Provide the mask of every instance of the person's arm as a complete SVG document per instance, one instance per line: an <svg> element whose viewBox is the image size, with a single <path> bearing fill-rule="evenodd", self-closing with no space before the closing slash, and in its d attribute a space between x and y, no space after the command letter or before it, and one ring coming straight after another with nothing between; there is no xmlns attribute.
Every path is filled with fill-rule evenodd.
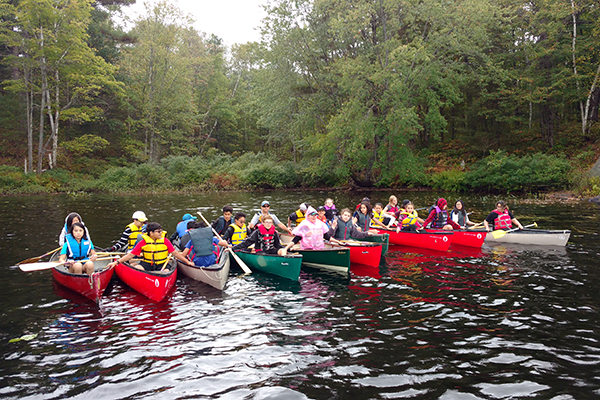
<svg viewBox="0 0 600 400"><path fill-rule="evenodd" d="M245 240L238 244L232 247L232 250L236 251L237 250L244 250L254 244L255 246L258 242L258 236L259 232L260 231L256 230L253 233L248 236Z"/></svg>
<svg viewBox="0 0 600 400"><path fill-rule="evenodd" d="M59 261L64 263L65 262L67 261L67 257L68 247L66 243L65 242L62 246L61 253L60 251Z"/></svg>
<svg viewBox="0 0 600 400"><path fill-rule="evenodd" d="M351 236L356 239L360 239L365 238L370 235L368 231L366 232L359 231L355 226L352 226L351 232Z"/></svg>
<svg viewBox="0 0 600 400"><path fill-rule="evenodd" d="M436 218L434 217L438 214L437 213L435 209L431 211L431 212L425 221L423 221L422 225L425 227L427 227L429 223L430 223Z"/></svg>
<svg viewBox="0 0 600 400"><path fill-rule="evenodd" d="M524 229L523 225L515 218L513 214L509 211L509 215L511 218L511 222L519 227L519 229Z"/></svg>
<svg viewBox="0 0 600 400"><path fill-rule="evenodd" d="M457 223L450 219L446 222L449 224L453 227L453 229L459 230L463 228Z"/></svg>
<svg viewBox="0 0 600 400"><path fill-rule="evenodd" d="M283 223L279 222L279 224L277 226L284 231L289 233L292 234L292 229L287 227Z"/></svg>
<svg viewBox="0 0 600 400"><path fill-rule="evenodd" d="M371 223L375 222L375 225L378 225L382 227L383 228L387 228L387 226L383 224L383 223L378 220L374 218L371 218Z"/></svg>
<svg viewBox="0 0 600 400"><path fill-rule="evenodd" d="M252 230L259 221L259 216L255 214L252 219L250 223L248 224L247 228Z"/></svg>
<svg viewBox="0 0 600 400"><path fill-rule="evenodd" d="M301 236L294 236L290 242L286 245L285 250L286 252L292 247L296 244L300 242L302 238Z"/></svg>
<svg viewBox="0 0 600 400"><path fill-rule="evenodd" d="M483 222L485 228L489 233L490 229L490 224L492 224L495 219L496 217L497 219L497 213L493 212L489 214Z"/></svg>
<svg viewBox="0 0 600 400"><path fill-rule="evenodd" d="M234 228L231 226L229 226L226 230L224 234L222 235L222 239L227 242L230 241L230 240L234 233Z"/></svg>
<svg viewBox="0 0 600 400"><path fill-rule="evenodd" d="M89 260L94 261L97 259L97 254L94 248L94 246L92 242L91 245L91 249L89 254L90 254ZM90 241L91 243L91 240Z"/></svg>
<svg viewBox="0 0 600 400"><path fill-rule="evenodd" d="M117 251L125 247L126 248L128 244L129 238L131 234L131 230L128 226L122 234L118 241L108 249L111 252Z"/></svg>

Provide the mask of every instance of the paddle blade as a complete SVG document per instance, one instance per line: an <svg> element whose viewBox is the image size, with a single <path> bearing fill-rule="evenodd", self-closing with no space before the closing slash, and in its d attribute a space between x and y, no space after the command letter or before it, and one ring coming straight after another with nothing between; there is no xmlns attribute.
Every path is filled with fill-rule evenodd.
<svg viewBox="0 0 600 400"><path fill-rule="evenodd" d="M492 232L492 235L494 239L498 239L504 237L502 236L506 235L507 231L501 230L496 230Z"/></svg>
<svg viewBox="0 0 600 400"><path fill-rule="evenodd" d="M55 262L39 262L35 263L32 263L19 265L19 267L22 271L27 272L43 270L50 269L56 266L64 264L65 263Z"/></svg>

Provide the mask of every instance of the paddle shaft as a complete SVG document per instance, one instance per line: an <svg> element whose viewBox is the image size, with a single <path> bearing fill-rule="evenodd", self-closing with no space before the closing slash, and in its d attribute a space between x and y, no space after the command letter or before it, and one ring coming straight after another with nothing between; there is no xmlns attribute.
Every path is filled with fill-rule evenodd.
<svg viewBox="0 0 600 400"><path fill-rule="evenodd" d="M167 258L167 259L164 264L160 271L162 272L167 266L169 263L171 259L172 255L172 253L170 253Z"/></svg>
<svg viewBox="0 0 600 400"><path fill-rule="evenodd" d="M243 271L248 274L252 273L251 269L244 263L234 251L228 248L236 261ZM211 226L211 228L214 234L221 240L223 240L221 236L219 234L208 222L204 217L200 211L197 212L206 224L207 226Z"/></svg>
<svg viewBox="0 0 600 400"><path fill-rule="evenodd" d="M44 257L55 253L61 249L62 249L62 246L61 246L57 248L40 256L36 257L33 257L22 261L16 264L17 265L25 264L30 263L37 263L40 259Z"/></svg>
<svg viewBox="0 0 600 400"><path fill-rule="evenodd" d="M19 268L24 272L28 272L49 269L58 266L66 264L73 261L66 261L64 262L51 262L35 263L31 263L23 265L19 265ZM103 257L101 258L97 258L95 261L111 260L115 257ZM88 261L90 260L86 260L86 262Z"/></svg>
<svg viewBox="0 0 600 400"><path fill-rule="evenodd" d="M506 231L502 230L496 230L492 232L492 237L493 235L494 239L498 239L501 238L507 234L507 233L515 231L521 229L517 227ZM535 223L522 227L524 228L535 227L537 227L537 223L533 222Z"/></svg>

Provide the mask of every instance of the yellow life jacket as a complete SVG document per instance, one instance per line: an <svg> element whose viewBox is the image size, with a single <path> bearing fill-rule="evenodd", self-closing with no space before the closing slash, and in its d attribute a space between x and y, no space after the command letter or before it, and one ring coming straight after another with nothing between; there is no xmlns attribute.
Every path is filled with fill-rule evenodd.
<svg viewBox="0 0 600 400"><path fill-rule="evenodd" d="M296 221L296 225L300 225L299 224L306 219L306 217L304 213L300 210L296 210L296 212L295 213L297 217L295 223Z"/></svg>
<svg viewBox="0 0 600 400"><path fill-rule="evenodd" d="M373 219L382 223L383 223L384 217L385 217L383 211L380 213L379 213L374 210L373 211Z"/></svg>
<svg viewBox="0 0 600 400"><path fill-rule="evenodd" d="M147 234L143 234L142 237L146 244L142 248L142 260L152 265L155 264L161 264L165 262L169 254L168 249L165 243L165 239L166 238L162 237L154 242Z"/></svg>
<svg viewBox="0 0 600 400"><path fill-rule="evenodd" d="M141 227L137 227L134 222L130 223L127 227L131 229L131 233L128 239L128 245L127 250L132 250L135 245L137 241L138 235L142 233L142 229Z"/></svg>
<svg viewBox="0 0 600 400"><path fill-rule="evenodd" d="M407 213L409 212L402 210L399 215L399 221L400 219L402 225L405 226L411 225L415 225L417 222L418 215L417 215L416 211L412 213Z"/></svg>
<svg viewBox="0 0 600 400"><path fill-rule="evenodd" d="M229 225L234 228L234 232L231 237L231 244L236 245L242 242L246 239L247 235L247 229L245 224L240 228L236 223Z"/></svg>

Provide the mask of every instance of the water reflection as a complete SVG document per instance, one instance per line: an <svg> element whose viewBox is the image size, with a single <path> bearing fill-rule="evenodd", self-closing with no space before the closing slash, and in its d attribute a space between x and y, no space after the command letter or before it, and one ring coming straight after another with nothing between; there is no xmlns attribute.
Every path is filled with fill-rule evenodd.
<svg viewBox="0 0 600 400"><path fill-rule="evenodd" d="M507 246L485 246L479 250L451 246L447 253L393 246L379 269L353 264L347 276L309 269L303 270L298 283L259 272L246 276L233 272L224 291L217 291L193 280L180 278L167 300L156 304L116 280L98 305L52 283L50 271L24 274L7 266L52 249L66 213L77 209L90 227L94 240L103 245L116 238L130 219L132 210L140 209L171 228L185 212L201 211L215 218L225 202L245 211L257 209L261 199L268 198L280 218L293 211L302 200L318 202L331 194L322 192L265 193L223 193L183 196L93 196L84 199L65 196L18 198L0 204L2 215L8 215L0 242L6 285L0 295L4 313L0 323L0 350L3 356L0 396L7 398L261 398L312 399L353 398L362 399L409 398L422 399L595 398L600 393L599 298L600 272L596 266L600 248L589 227L599 225L595 210L584 204L573 208L572 213L586 218L570 222L576 233L566 249ZM519 205L519 219L530 217L544 222L545 228L565 228L562 207ZM334 199L338 206L352 205L366 194L344 193ZM435 193L412 193L405 196L426 205ZM470 199L468 203L482 214L487 211L485 200ZM8 339L38 333L33 340L8 343ZM43 226L30 210L44 213ZM383 200L390 193L367 194Z"/></svg>

